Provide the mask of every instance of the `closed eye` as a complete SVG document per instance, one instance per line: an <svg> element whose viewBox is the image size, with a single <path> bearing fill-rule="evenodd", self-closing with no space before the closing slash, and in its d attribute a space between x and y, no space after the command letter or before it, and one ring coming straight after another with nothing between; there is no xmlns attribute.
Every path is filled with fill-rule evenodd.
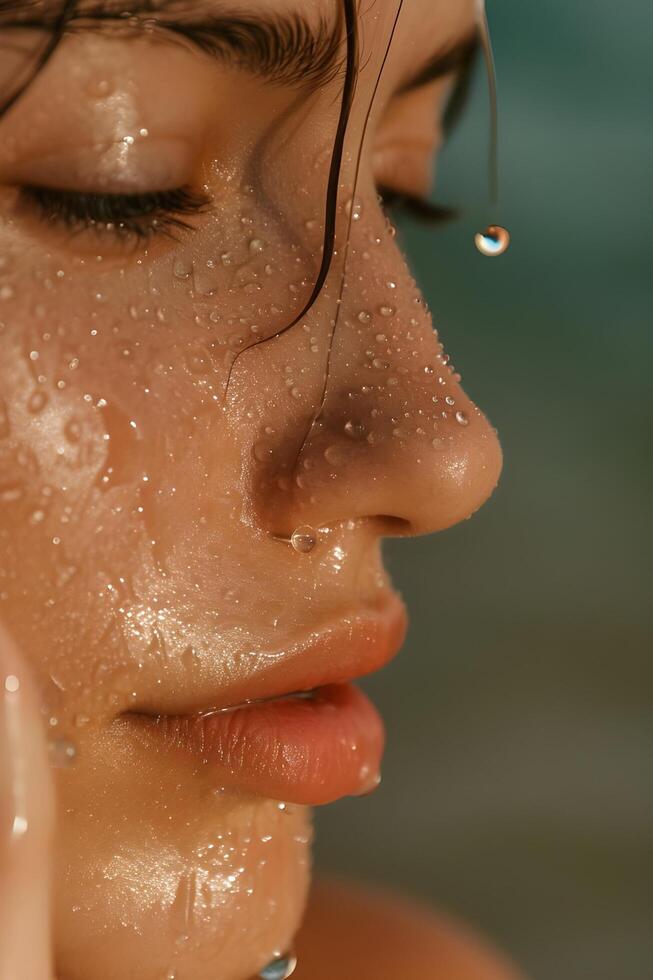
<svg viewBox="0 0 653 980"><path fill-rule="evenodd" d="M188 187L157 191L128 194L118 193L93 193L25 184L20 190L21 203L38 212L41 219L53 226L60 226L75 233L89 229L124 239L147 240L156 234L174 238L176 232L191 229L186 217L205 212L211 201L207 196Z"/></svg>

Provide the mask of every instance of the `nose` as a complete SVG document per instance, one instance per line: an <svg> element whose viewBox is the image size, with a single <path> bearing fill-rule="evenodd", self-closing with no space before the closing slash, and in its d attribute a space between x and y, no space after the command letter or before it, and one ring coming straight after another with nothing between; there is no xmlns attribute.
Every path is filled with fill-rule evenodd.
<svg viewBox="0 0 653 980"><path fill-rule="evenodd" d="M502 456L496 431L463 389L393 235L383 219L371 229L358 229L350 242L341 297L334 315L333 285L317 303L303 338L293 331L248 353L248 374L269 386L276 375L278 391L289 378L302 380L291 388L296 397L270 396L265 401L269 413L252 435L252 501L262 525L275 534L290 534L298 525L327 526L352 519L373 518L380 522L383 535L417 535L439 531L471 516L493 492L501 472Z"/></svg>

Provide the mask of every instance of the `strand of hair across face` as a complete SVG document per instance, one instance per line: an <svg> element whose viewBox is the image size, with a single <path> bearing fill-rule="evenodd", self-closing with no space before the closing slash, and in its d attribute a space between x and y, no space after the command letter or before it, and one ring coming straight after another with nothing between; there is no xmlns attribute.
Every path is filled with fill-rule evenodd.
<svg viewBox="0 0 653 980"><path fill-rule="evenodd" d="M356 160L352 192L352 204L348 218L347 233L343 249L343 260L342 273L339 293L334 321L330 335L323 389L319 407L312 420L297 454L293 471L297 469L302 454L313 430L323 411L326 400L330 375L331 359L336 330L340 320L340 315L342 307L354 211L354 199L358 185L365 139L372 111L382 76L389 54L403 6L404 0L399 0L393 24L384 55L367 109L362 131L361 138Z"/></svg>
<svg viewBox="0 0 653 980"><path fill-rule="evenodd" d="M353 104L356 85L359 55L358 33L356 0L343 0L347 48L346 57L346 68L339 117L335 136L327 186L322 260L313 289L305 305L296 317L287 325L268 337L258 339L236 353L229 367L224 395L226 401L230 381L236 361L240 356L258 345L274 340L283 335L303 319L313 306L321 293L332 263L335 245L339 185L346 134Z"/></svg>

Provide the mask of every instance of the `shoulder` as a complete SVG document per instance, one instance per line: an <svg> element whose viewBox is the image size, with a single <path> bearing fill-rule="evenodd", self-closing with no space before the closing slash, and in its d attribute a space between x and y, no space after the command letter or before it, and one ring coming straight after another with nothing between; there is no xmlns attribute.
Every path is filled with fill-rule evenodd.
<svg viewBox="0 0 653 980"><path fill-rule="evenodd" d="M418 902L392 893L333 879L322 879L313 886L304 923L297 940L299 963L295 976L299 980L334 980L340 976L350 980L473 980L525 980L509 962L464 926Z"/></svg>

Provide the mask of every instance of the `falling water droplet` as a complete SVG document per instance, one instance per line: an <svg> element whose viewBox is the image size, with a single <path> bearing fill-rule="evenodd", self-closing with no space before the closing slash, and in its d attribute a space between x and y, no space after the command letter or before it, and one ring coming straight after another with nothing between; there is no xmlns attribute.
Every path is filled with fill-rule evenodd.
<svg viewBox="0 0 653 980"><path fill-rule="evenodd" d="M76 760L77 750L75 744L65 739L55 739L49 741L49 753L51 765L60 768L64 768L72 766Z"/></svg>
<svg viewBox="0 0 653 980"><path fill-rule="evenodd" d="M503 226L490 225L482 232L478 232L475 236L475 244L479 252L485 256L492 257L503 254L508 248L510 241L510 234Z"/></svg>
<svg viewBox="0 0 653 980"><path fill-rule="evenodd" d="M296 552L303 553L308 553L313 550L317 542L317 533L314 528L308 525L303 525L294 530L289 541Z"/></svg>

